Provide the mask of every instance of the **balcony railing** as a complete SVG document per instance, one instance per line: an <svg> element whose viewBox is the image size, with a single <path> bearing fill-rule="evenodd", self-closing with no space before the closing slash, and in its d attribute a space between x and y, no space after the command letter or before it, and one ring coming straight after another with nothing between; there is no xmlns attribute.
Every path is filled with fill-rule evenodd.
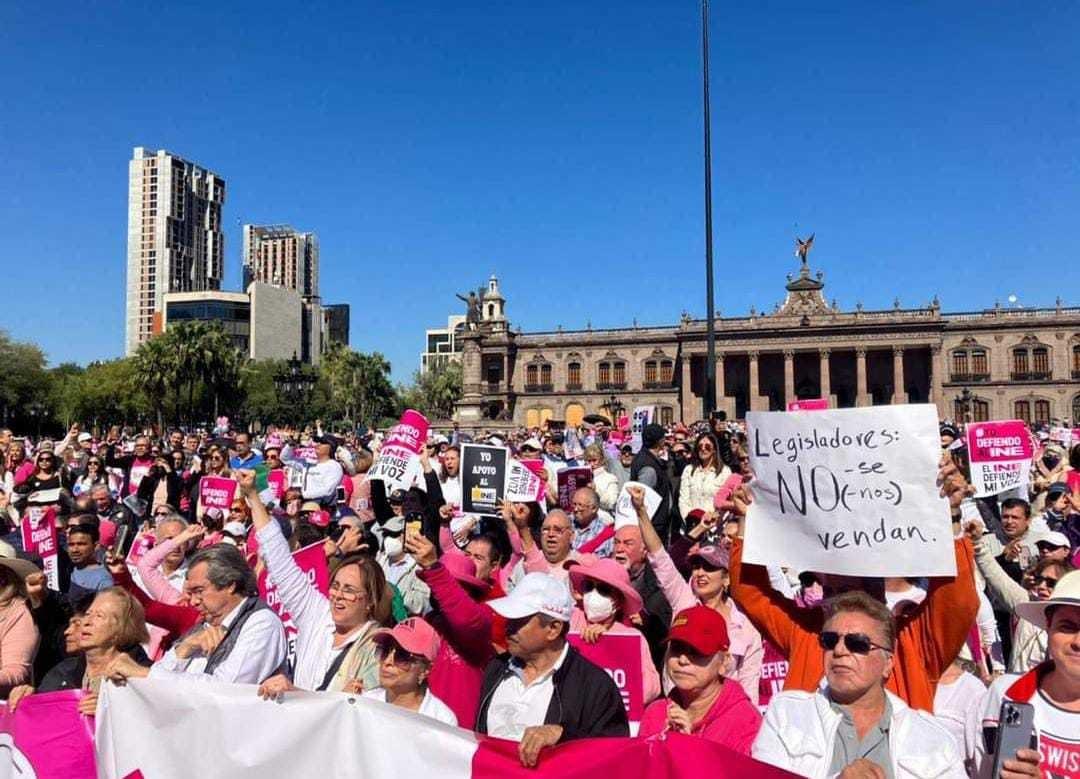
<svg viewBox="0 0 1080 779"><path fill-rule="evenodd" d="M988 373L952 373L949 380L953 383L975 383L986 382L990 380L990 374Z"/></svg>
<svg viewBox="0 0 1080 779"><path fill-rule="evenodd" d="M498 381L488 381L486 384L488 394L489 393L498 393L503 391L502 383Z"/></svg>
<svg viewBox="0 0 1080 779"><path fill-rule="evenodd" d="M625 382L601 382L597 384L597 389L600 391L623 390L627 389L627 383Z"/></svg>
<svg viewBox="0 0 1080 779"><path fill-rule="evenodd" d="M525 393L549 393L553 391L553 385L549 383L547 384L525 384Z"/></svg>
<svg viewBox="0 0 1080 779"><path fill-rule="evenodd" d="M645 381L642 387L647 390L656 390L671 389L674 384L670 381Z"/></svg>
<svg viewBox="0 0 1080 779"><path fill-rule="evenodd" d="M1052 379L1052 372L1048 371L1039 371L1015 372L1010 373L1012 381L1043 381Z"/></svg>
<svg viewBox="0 0 1080 779"><path fill-rule="evenodd" d="M583 385L579 382L567 382L566 389L568 392L581 391Z"/></svg>

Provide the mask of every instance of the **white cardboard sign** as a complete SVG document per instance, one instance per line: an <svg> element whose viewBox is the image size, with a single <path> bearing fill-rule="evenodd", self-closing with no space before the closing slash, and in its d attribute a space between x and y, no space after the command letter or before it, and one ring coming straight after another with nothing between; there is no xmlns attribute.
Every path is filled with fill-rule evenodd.
<svg viewBox="0 0 1080 779"><path fill-rule="evenodd" d="M809 414L777 412L748 412L747 417L753 499L747 518L743 559L750 563L785 565L801 570L860 576L945 576L956 575L949 502L940 495L936 480L941 451L936 407L928 404L825 410Z"/></svg>

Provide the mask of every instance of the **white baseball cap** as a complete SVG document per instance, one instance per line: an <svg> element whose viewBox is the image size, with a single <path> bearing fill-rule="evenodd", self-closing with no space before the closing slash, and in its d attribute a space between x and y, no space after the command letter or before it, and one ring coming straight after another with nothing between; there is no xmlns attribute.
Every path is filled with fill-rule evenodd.
<svg viewBox="0 0 1080 779"><path fill-rule="evenodd" d="M1063 533L1055 531L1050 531L1036 538L1035 542L1036 546L1044 544L1055 547L1061 547L1070 548L1071 545L1069 539Z"/></svg>
<svg viewBox="0 0 1080 779"><path fill-rule="evenodd" d="M574 601L566 584L551 575L539 572L526 574L507 596L486 602L495 612L508 619L518 619L538 614L543 614L552 618L569 622L574 606Z"/></svg>
<svg viewBox="0 0 1080 779"><path fill-rule="evenodd" d="M520 445L519 449L529 448L540 452L543 448L541 443L537 437L533 436L526 440Z"/></svg>

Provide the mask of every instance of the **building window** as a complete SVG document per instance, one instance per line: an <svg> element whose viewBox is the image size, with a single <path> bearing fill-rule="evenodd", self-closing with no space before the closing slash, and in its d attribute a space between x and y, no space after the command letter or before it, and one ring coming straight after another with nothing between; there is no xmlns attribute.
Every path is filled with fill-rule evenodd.
<svg viewBox="0 0 1080 779"><path fill-rule="evenodd" d="M645 367L644 378L646 385L651 385L657 383L657 365L656 361L650 360L645 363Z"/></svg>
<svg viewBox="0 0 1080 779"><path fill-rule="evenodd" d="M666 426L673 425L673 408L666 406L660 408L660 424Z"/></svg>
<svg viewBox="0 0 1080 779"><path fill-rule="evenodd" d="M971 351L971 358L972 374L983 375L989 374L988 360L986 351L981 349Z"/></svg>
<svg viewBox="0 0 1080 779"><path fill-rule="evenodd" d="M1043 347L1037 347L1032 350L1032 357L1033 371L1037 374L1047 374L1050 372L1049 361L1049 352L1047 348Z"/></svg>
<svg viewBox="0 0 1080 779"><path fill-rule="evenodd" d="M540 374L541 378L540 383L543 385L552 385L552 366L549 364L543 364L540 369Z"/></svg>
<svg viewBox="0 0 1080 779"><path fill-rule="evenodd" d="M1031 421L1031 409L1030 402L1026 400L1019 400L1014 402L1014 417L1030 425Z"/></svg>
<svg viewBox="0 0 1080 779"><path fill-rule="evenodd" d="M598 383L601 385L607 385L611 383L611 364L607 362L600 362L598 368Z"/></svg>
<svg viewBox="0 0 1080 779"><path fill-rule="evenodd" d="M613 383L618 385L621 384L625 384L626 380L626 363L620 361L613 364Z"/></svg>
<svg viewBox="0 0 1080 779"><path fill-rule="evenodd" d="M955 351L953 354L953 374L966 375L969 373L968 366L968 353L965 351Z"/></svg>
<svg viewBox="0 0 1080 779"><path fill-rule="evenodd" d="M1017 349L1013 351L1013 373L1019 375L1025 375L1029 373L1029 362L1027 349Z"/></svg>
<svg viewBox="0 0 1080 779"><path fill-rule="evenodd" d="M957 421L968 421L966 418L970 412L970 421L975 422L982 422L989 421L990 417L990 405L988 401L975 398L970 401L970 406L966 407L963 401L958 399L954 401L954 416Z"/></svg>
<svg viewBox="0 0 1080 779"><path fill-rule="evenodd" d="M673 371L674 365L672 360L661 360L660 375L660 380L662 383L670 385L673 381Z"/></svg>
<svg viewBox="0 0 1080 779"><path fill-rule="evenodd" d="M539 369L537 365L528 365L526 369L526 384L532 386L538 384L538 377Z"/></svg>
<svg viewBox="0 0 1080 779"><path fill-rule="evenodd" d="M1050 402L1046 400L1036 400L1034 404L1034 424L1048 424L1050 421Z"/></svg>
<svg viewBox="0 0 1080 779"><path fill-rule="evenodd" d="M1075 426L1080 424L1080 393L1074 399L1072 405L1072 421Z"/></svg>
<svg viewBox="0 0 1080 779"><path fill-rule="evenodd" d="M1072 379L1080 378L1080 344L1072 346ZM1078 421L1075 418L1074 421Z"/></svg>
<svg viewBox="0 0 1080 779"><path fill-rule="evenodd" d="M572 362L568 364L568 385L581 388L580 387L582 383L581 374L581 364L578 362Z"/></svg>

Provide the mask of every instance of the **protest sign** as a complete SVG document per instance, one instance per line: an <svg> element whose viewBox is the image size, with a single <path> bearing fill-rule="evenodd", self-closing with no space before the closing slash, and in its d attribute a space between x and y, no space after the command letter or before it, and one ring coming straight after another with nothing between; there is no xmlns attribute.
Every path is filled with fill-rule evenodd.
<svg viewBox="0 0 1080 779"><path fill-rule="evenodd" d="M637 526L638 522L637 513L633 506L628 487L639 487L645 490L645 497L644 502L646 511L651 518L662 502L662 498L657 492L647 485L636 482L626 482L623 486L616 501L614 526L616 530L628 525Z"/></svg>
<svg viewBox="0 0 1080 779"><path fill-rule="evenodd" d="M60 591L58 560L58 538L55 507L30 506L21 521L22 544L25 551L30 554L35 554L41 557L43 571L48 589Z"/></svg>
<svg viewBox="0 0 1080 779"><path fill-rule="evenodd" d="M427 440L429 428L428 420L419 412L409 409L404 412L398 424L389 431L368 474L369 480L378 480L384 482L387 493L395 489L408 489L417 480L422 479L419 456Z"/></svg>
<svg viewBox="0 0 1080 779"><path fill-rule="evenodd" d="M970 482L975 490L975 498L996 495L1021 486L1027 487L1033 451L1026 424L1019 420L968 423L966 433L970 470Z"/></svg>
<svg viewBox="0 0 1080 779"><path fill-rule="evenodd" d="M1060 426L1051 426L1049 434L1049 440L1057 443L1064 447L1068 448L1072 440L1072 432L1071 428Z"/></svg>
<svg viewBox="0 0 1080 779"><path fill-rule="evenodd" d="M317 446L310 444L295 448L292 453L294 459L302 460L308 464L314 464L318 462Z"/></svg>
<svg viewBox="0 0 1080 779"><path fill-rule="evenodd" d="M212 508L218 508L228 513L235 499L238 483L230 478L210 476L200 478L199 489L199 499L203 509Z"/></svg>
<svg viewBox="0 0 1080 779"><path fill-rule="evenodd" d="M293 553L293 559L308 579L309 583L324 595L328 594L330 578L323 542L316 542ZM265 565L259 572L257 583L258 590L263 600L282 620L286 636L290 668L295 656L295 647L297 627L278 596L277 587L269 579Z"/></svg>
<svg viewBox="0 0 1080 779"><path fill-rule="evenodd" d="M575 491L580 488L588 485L593 480L591 467L573 467L560 469L556 474L558 502L561 509L568 512L572 511L572 498Z"/></svg>
<svg viewBox="0 0 1080 779"><path fill-rule="evenodd" d="M829 403L827 399L801 399L787 402L787 411L791 412L796 411L810 411L825 410L829 408Z"/></svg>
<svg viewBox="0 0 1080 779"><path fill-rule="evenodd" d="M510 461L508 466L505 493L505 498L513 502L529 502L536 501L543 488L543 484L538 475L519 461Z"/></svg>
<svg viewBox="0 0 1080 779"><path fill-rule="evenodd" d="M461 457L462 509L465 514L499 514L505 493L508 451L502 447L471 444L466 444L462 446Z"/></svg>
<svg viewBox="0 0 1080 779"><path fill-rule="evenodd" d="M641 647L641 639L639 635L614 635L606 632L596 643L586 643L579 634L571 631L568 635L568 641L584 658L605 671L612 679L618 688L630 723L631 735L636 736L644 708L643 696L644 692Z"/></svg>
<svg viewBox="0 0 1080 779"><path fill-rule="evenodd" d="M82 690L63 690L54 692L33 694L22 699L14 713L7 705L0 706L0 777L63 777L67 779L94 779L97 775L94 748L94 718L78 713L78 703L87 694Z"/></svg>
<svg viewBox="0 0 1080 779"><path fill-rule="evenodd" d="M642 432L645 426L651 423L655 417L656 406L640 406L635 408L632 415L631 428L631 447L636 454L642 447Z"/></svg>
<svg viewBox="0 0 1080 779"><path fill-rule="evenodd" d="M762 639L763 651L761 669L759 680L759 709L764 711L773 696L782 691L790 666L786 655L779 650L768 639Z"/></svg>
<svg viewBox="0 0 1080 779"><path fill-rule="evenodd" d="M125 560L128 565L132 567L136 566L141 559L154 545L156 540L153 532L145 532L139 534L132 543L127 556Z"/></svg>
<svg viewBox="0 0 1080 779"><path fill-rule="evenodd" d="M752 564L787 565L796 569L860 576L953 576L955 569L950 510L936 483L940 446L936 407L928 404L826 410L810 414L775 412L749 412L747 417L753 500L748 512L743 560Z"/></svg>

